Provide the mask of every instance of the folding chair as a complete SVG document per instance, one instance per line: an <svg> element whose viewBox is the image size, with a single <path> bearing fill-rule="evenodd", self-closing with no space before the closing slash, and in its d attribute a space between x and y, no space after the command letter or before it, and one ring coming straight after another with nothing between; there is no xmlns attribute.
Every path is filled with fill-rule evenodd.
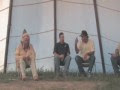
<svg viewBox="0 0 120 90"><path fill-rule="evenodd" d="M82 63L82 65L84 68L88 68L90 64L85 62L86 63ZM96 63L94 63L93 69L95 69L95 74L96 72ZM93 70L92 69L92 71L93 71Z"/></svg>
<svg viewBox="0 0 120 90"><path fill-rule="evenodd" d="M60 61L60 73L63 73L64 69L64 67L65 63L62 61Z"/></svg>

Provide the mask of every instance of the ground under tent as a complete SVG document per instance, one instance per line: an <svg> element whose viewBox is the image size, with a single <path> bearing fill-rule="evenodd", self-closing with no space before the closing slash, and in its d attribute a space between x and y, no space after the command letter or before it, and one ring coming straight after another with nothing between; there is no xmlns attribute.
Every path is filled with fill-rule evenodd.
<svg viewBox="0 0 120 90"><path fill-rule="evenodd" d="M97 69L93 71L99 72L103 72L102 66L99 40L98 39L97 25L94 6L94 2L95 0L11 0L13 3L12 2L11 20L10 32L8 48L7 63L7 71L14 71L16 70L15 57L15 50L20 42L22 33L25 28L31 36L31 42L33 45L36 51L37 55L37 59L36 63L38 69L49 70L54 70L53 49L54 45L55 35L56 33L57 39L58 42L58 35L61 31L65 33L65 41L69 43L71 52L72 60L70 66L70 71L78 71L77 66L75 62L75 55L76 57L74 46L75 38L81 34L79 33L83 30L87 30L90 36L90 38L94 40L95 44L96 51L95 54L96 58L95 69ZM107 53L113 53L115 49L120 40L119 39L120 27L119 22L120 24L120 7L119 5L120 1L118 0L96 0L97 1L97 6L101 36L102 43L103 49L104 60L105 64L106 72L109 73L113 72L112 65L111 66L110 55ZM7 27L9 23L9 19L8 18L10 9L9 5L11 5L9 0L0 0L0 31L3 33L0 33L0 67L1 65L0 70L4 68L6 44L7 31Z"/></svg>

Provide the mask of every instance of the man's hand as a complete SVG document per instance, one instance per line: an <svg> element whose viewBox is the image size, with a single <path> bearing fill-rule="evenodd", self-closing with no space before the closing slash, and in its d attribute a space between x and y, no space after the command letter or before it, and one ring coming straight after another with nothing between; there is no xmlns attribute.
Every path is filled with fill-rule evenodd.
<svg viewBox="0 0 120 90"><path fill-rule="evenodd" d="M119 50L117 48L115 51L116 56L119 56Z"/></svg>
<svg viewBox="0 0 120 90"><path fill-rule="evenodd" d="M28 53L26 56L26 60L30 60L30 55Z"/></svg>
<svg viewBox="0 0 120 90"><path fill-rule="evenodd" d="M30 60L30 57L28 56L27 55L26 60Z"/></svg>
<svg viewBox="0 0 120 90"><path fill-rule="evenodd" d="M30 56L26 55L25 54L22 58L22 60L30 60Z"/></svg>
<svg viewBox="0 0 120 90"><path fill-rule="evenodd" d="M64 55L61 55L59 56L62 61L64 60Z"/></svg>
<svg viewBox="0 0 120 90"><path fill-rule="evenodd" d="M86 53L89 57L91 55L94 54L94 51Z"/></svg>
<svg viewBox="0 0 120 90"><path fill-rule="evenodd" d="M22 60L26 60L26 56L24 56L23 55Z"/></svg>
<svg viewBox="0 0 120 90"><path fill-rule="evenodd" d="M88 60L88 54L85 54L83 58L84 60Z"/></svg>
<svg viewBox="0 0 120 90"><path fill-rule="evenodd" d="M54 56L58 56L63 62L65 56L63 55L64 54L60 55L56 53L54 53Z"/></svg>
<svg viewBox="0 0 120 90"><path fill-rule="evenodd" d="M115 51L115 54L111 54L113 55L111 56L115 58L119 56L119 50L117 48Z"/></svg>
<svg viewBox="0 0 120 90"><path fill-rule="evenodd" d="M112 54L112 57L116 58L118 56L116 54Z"/></svg>

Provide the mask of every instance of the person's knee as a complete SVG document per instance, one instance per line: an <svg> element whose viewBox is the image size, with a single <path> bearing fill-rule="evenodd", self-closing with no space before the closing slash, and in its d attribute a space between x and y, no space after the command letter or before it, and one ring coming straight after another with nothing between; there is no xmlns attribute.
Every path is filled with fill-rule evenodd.
<svg viewBox="0 0 120 90"><path fill-rule="evenodd" d="M95 62L95 56L93 54L93 58L92 56L93 59L93 62Z"/></svg>
<svg viewBox="0 0 120 90"><path fill-rule="evenodd" d="M78 61L79 57L80 56L76 56L75 58L76 62Z"/></svg>
<svg viewBox="0 0 120 90"><path fill-rule="evenodd" d="M80 56L76 56L75 59L76 63L79 64L77 63L82 64L83 60Z"/></svg>
<svg viewBox="0 0 120 90"><path fill-rule="evenodd" d="M111 58L110 58L112 63L114 63L116 61L114 57L112 55Z"/></svg>
<svg viewBox="0 0 120 90"><path fill-rule="evenodd" d="M57 62L61 59L57 56L54 56L54 61Z"/></svg>
<svg viewBox="0 0 120 90"><path fill-rule="evenodd" d="M54 59L59 59L59 57L58 56L54 56Z"/></svg>
<svg viewBox="0 0 120 90"><path fill-rule="evenodd" d="M90 60L93 62L95 62L95 58L96 59L94 54L93 53L90 57Z"/></svg>
<svg viewBox="0 0 120 90"><path fill-rule="evenodd" d="M93 54L89 57L95 60L95 55Z"/></svg>
<svg viewBox="0 0 120 90"><path fill-rule="evenodd" d="M60 63L60 58L58 56L54 56L54 61L55 67L58 67Z"/></svg>
<svg viewBox="0 0 120 90"><path fill-rule="evenodd" d="M66 56L66 59L69 61L71 61L71 56Z"/></svg>
<svg viewBox="0 0 120 90"><path fill-rule="evenodd" d="M77 55L75 58L76 62L81 60L81 57Z"/></svg>
<svg viewBox="0 0 120 90"><path fill-rule="evenodd" d="M24 60L19 60L19 62L20 66L22 64L24 64Z"/></svg>
<svg viewBox="0 0 120 90"><path fill-rule="evenodd" d="M111 59L112 62L114 59L114 57L112 55L110 59Z"/></svg>

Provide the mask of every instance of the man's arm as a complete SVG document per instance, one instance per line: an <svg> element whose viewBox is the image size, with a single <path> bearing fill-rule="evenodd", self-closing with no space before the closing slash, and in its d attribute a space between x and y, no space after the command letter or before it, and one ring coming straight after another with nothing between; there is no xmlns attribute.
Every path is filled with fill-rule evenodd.
<svg viewBox="0 0 120 90"><path fill-rule="evenodd" d="M60 55L56 52L58 51L58 47L57 44L55 44L53 53L54 55L55 56L60 57Z"/></svg>
<svg viewBox="0 0 120 90"><path fill-rule="evenodd" d="M64 55L60 55L55 52L54 51L54 56L56 56L60 58L62 60L64 60L65 55L64 57Z"/></svg>
<svg viewBox="0 0 120 90"><path fill-rule="evenodd" d="M95 51L90 51L92 52L88 52L87 55L89 56L93 55Z"/></svg>
<svg viewBox="0 0 120 90"><path fill-rule="evenodd" d="M54 56L56 56L60 57L60 55L55 52L54 51Z"/></svg>
<svg viewBox="0 0 120 90"><path fill-rule="evenodd" d="M31 44L31 49L32 55L29 57L33 60L37 59L36 58L36 54L34 49L32 45Z"/></svg>
<svg viewBox="0 0 120 90"><path fill-rule="evenodd" d="M69 57L70 53L70 49L68 43L67 45L67 54Z"/></svg>
<svg viewBox="0 0 120 90"><path fill-rule="evenodd" d="M16 60L22 60L23 58L24 57L20 55L20 46L16 49L15 56Z"/></svg>
<svg viewBox="0 0 120 90"><path fill-rule="evenodd" d="M85 53L89 56L93 55L95 52L95 48L93 40L90 45L90 49L91 49L89 52Z"/></svg>
<svg viewBox="0 0 120 90"><path fill-rule="evenodd" d="M111 55L113 56L111 57L115 57L120 56L120 51L119 53L120 46L120 42L115 50L115 53Z"/></svg>
<svg viewBox="0 0 120 90"><path fill-rule="evenodd" d="M116 57L119 56L119 49L117 49L116 48L115 53L111 53L112 57Z"/></svg>
<svg viewBox="0 0 120 90"><path fill-rule="evenodd" d="M64 55L60 55L56 52L58 52L58 48L57 43L54 47L54 53L53 51L54 56L56 56L62 59L63 60L64 59Z"/></svg>

